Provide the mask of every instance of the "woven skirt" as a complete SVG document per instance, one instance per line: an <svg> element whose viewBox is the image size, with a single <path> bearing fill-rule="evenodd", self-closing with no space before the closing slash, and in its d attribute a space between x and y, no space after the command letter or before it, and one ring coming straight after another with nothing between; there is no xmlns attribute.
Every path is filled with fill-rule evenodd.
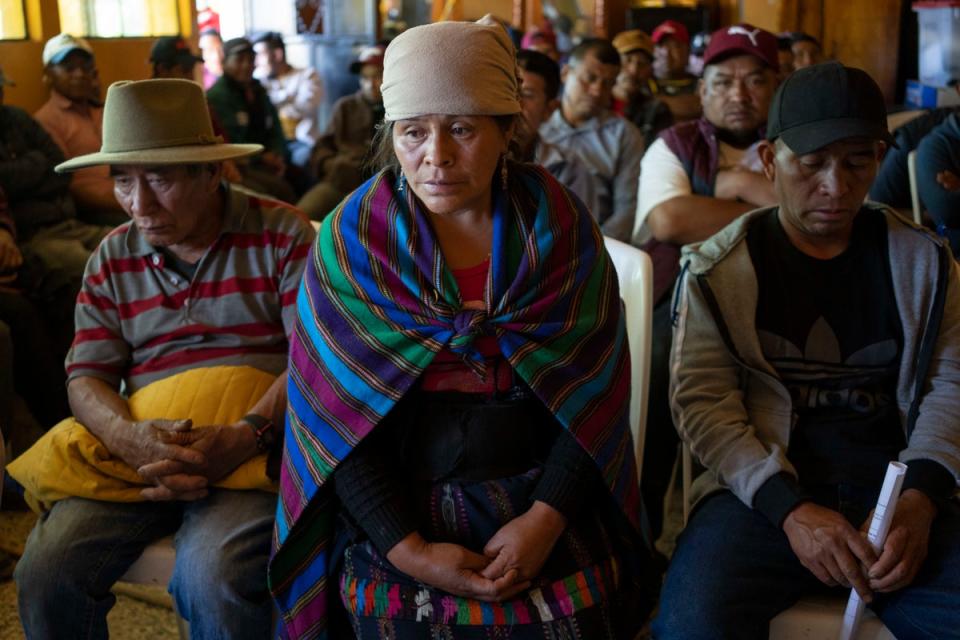
<svg viewBox="0 0 960 640"><path fill-rule="evenodd" d="M645 621L655 599L655 587L645 544L628 524L597 476L584 481L596 489L565 529L530 589L508 601L489 603L450 594L420 583L399 571L376 550L359 527L344 512L338 517L334 563L345 617L331 628L333 638L348 637L349 633L362 640L448 639L452 640L497 639L629 640L635 636ZM532 503L530 498L542 472L537 463L524 472L487 480L445 479L420 485L409 500L415 505L420 533L429 541L456 543L478 553L503 525L528 510ZM484 405L468 409L474 420L484 415ZM531 414L518 403L518 416L528 420ZM499 424L504 419L502 402L494 413ZM420 422L431 413L428 409L416 412Z"/></svg>

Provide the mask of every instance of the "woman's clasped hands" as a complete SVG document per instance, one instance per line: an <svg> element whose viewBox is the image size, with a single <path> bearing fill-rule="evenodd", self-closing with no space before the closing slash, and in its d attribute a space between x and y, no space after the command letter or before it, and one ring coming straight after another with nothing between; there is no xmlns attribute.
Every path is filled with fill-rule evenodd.
<svg viewBox="0 0 960 640"><path fill-rule="evenodd" d="M527 590L538 575L566 524L565 519L557 510L538 500L528 511L505 524L488 542L482 555L457 544L426 541L418 532L412 532L387 552L387 559L401 571L427 585L456 595L489 602L507 600Z"/></svg>

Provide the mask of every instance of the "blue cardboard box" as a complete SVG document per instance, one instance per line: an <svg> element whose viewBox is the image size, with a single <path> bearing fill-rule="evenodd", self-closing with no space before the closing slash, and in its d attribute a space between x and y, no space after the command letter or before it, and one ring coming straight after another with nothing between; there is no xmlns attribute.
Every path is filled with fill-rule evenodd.
<svg viewBox="0 0 960 640"><path fill-rule="evenodd" d="M954 105L960 105L960 95L954 87L940 87L922 83L917 80L907 80L905 102L909 106L926 109Z"/></svg>

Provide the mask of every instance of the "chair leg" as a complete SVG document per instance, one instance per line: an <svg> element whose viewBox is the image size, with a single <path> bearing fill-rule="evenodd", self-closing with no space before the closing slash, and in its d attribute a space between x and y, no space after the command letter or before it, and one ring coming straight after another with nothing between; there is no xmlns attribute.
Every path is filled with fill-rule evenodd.
<svg viewBox="0 0 960 640"><path fill-rule="evenodd" d="M189 623L182 617L177 609L175 601L172 605L174 615L175 615L178 634L180 640L189 640L190 636L189 627Z"/></svg>
<svg viewBox="0 0 960 640"><path fill-rule="evenodd" d="M687 444L683 442L682 449L682 478L683 500L683 524L686 525L689 516L692 479L692 461L691 452Z"/></svg>

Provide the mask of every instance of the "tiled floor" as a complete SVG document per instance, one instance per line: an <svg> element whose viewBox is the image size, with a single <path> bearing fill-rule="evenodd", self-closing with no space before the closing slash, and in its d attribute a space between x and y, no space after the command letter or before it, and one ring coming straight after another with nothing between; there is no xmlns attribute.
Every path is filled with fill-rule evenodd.
<svg viewBox="0 0 960 640"><path fill-rule="evenodd" d="M123 589L128 595L119 594L117 603L108 617L111 638L118 640L174 640L178 638L175 618L170 608L153 604L145 600L156 602L164 600L166 595L162 588L132 586L124 585ZM5 564L2 557L16 557L22 550L23 544L35 518L30 512L0 511L0 568ZM19 620L14 581L0 569L0 640L22 640L24 636Z"/></svg>

